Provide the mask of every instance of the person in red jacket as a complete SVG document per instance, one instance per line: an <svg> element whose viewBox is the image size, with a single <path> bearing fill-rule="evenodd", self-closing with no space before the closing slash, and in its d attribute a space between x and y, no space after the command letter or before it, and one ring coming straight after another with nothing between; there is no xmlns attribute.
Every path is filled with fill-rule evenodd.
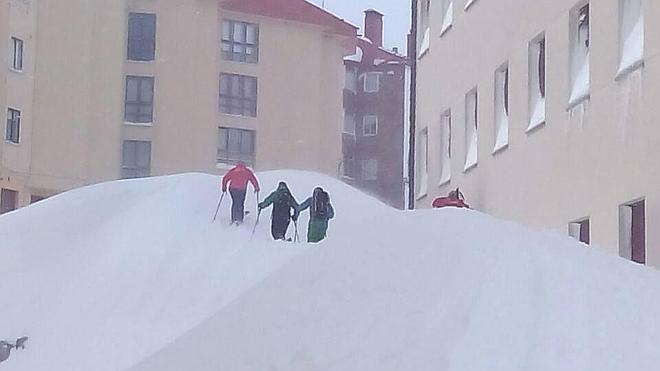
<svg viewBox="0 0 660 371"><path fill-rule="evenodd" d="M248 183L251 183L255 191L255 193L260 191L259 184L257 179L252 171L246 167L245 162L239 161L236 166L229 171L223 178L222 185L223 194L229 187L229 192L232 198L232 223L240 224L243 223L244 215L244 206Z"/></svg>

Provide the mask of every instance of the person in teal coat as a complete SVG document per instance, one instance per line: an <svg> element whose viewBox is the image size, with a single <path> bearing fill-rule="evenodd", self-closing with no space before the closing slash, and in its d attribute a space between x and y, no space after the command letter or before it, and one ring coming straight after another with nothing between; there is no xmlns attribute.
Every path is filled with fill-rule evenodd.
<svg viewBox="0 0 660 371"><path fill-rule="evenodd" d="M299 214L307 209L310 209L310 216L307 237L309 243L317 243L326 238L329 224L329 220L334 218L335 213L328 194L320 187L316 187L313 192L313 195L302 203L297 209L294 217L294 221L298 219Z"/></svg>

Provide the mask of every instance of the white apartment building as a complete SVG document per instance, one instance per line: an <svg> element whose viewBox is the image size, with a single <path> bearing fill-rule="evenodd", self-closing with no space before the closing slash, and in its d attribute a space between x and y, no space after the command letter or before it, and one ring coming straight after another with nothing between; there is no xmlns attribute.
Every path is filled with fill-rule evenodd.
<svg viewBox="0 0 660 371"><path fill-rule="evenodd" d="M535 227L557 230L637 262L660 267L660 104L660 2L652 0L416 0L418 4L416 194L418 207L430 207L433 199L459 186L474 209Z"/></svg>

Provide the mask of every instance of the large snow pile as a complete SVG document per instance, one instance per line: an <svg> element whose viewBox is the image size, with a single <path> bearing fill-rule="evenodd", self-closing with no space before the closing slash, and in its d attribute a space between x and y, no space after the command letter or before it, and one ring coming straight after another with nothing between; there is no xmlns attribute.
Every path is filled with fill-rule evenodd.
<svg viewBox="0 0 660 371"><path fill-rule="evenodd" d="M268 217L264 215L254 238L250 238L254 214L242 228L228 227L229 202L225 201L217 224L210 223L219 194L217 177L197 174L108 183L73 191L0 218L0 340L29 336L27 349L15 351L0 367L4 371L193 371L448 370L576 370L656 370L660 362L660 275L554 234L532 231L473 212L457 210L398 212L331 179L300 172L261 173L264 190L273 189L280 178L289 180L295 195L301 200L319 183L329 190L338 216L331 223L329 240L316 246L270 242ZM254 198L247 203L254 210Z"/></svg>

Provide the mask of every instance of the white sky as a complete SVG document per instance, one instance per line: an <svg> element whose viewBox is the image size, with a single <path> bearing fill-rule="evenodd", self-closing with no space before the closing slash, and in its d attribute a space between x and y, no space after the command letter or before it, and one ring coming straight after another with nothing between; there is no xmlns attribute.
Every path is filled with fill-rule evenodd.
<svg viewBox="0 0 660 371"><path fill-rule="evenodd" d="M362 30L364 14L363 11L370 8L374 8L384 14L385 30L385 46L389 48L397 46L403 54L406 50L406 37L410 28L410 1L406 0L307 0L319 5L325 2L325 8L334 14L358 27Z"/></svg>

